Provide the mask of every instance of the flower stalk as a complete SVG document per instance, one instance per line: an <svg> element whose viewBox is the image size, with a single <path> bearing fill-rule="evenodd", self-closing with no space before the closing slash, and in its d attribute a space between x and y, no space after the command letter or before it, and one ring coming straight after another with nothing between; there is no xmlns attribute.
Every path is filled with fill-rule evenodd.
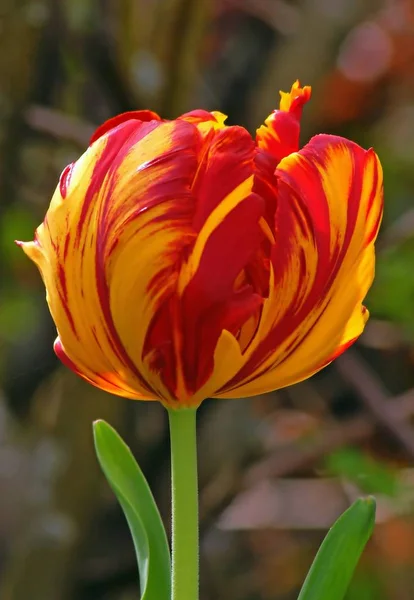
<svg viewBox="0 0 414 600"><path fill-rule="evenodd" d="M199 573L198 491L196 428L196 409L168 409L169 418L171 453L172 503L172 600L198 600Z"/></svg>

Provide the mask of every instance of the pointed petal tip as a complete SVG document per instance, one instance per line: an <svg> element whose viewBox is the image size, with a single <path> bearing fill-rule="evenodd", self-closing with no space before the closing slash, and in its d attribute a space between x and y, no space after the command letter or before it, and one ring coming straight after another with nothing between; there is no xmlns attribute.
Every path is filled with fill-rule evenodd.
<svg viewBox="0 0 414 600"><path fill-rule="evenodd" d="M22 249L25 254L36 264L39 266L42 264L43 256L41 247L36 238L35 240L26 242L18 240L14 240L14 242L18 247Z"/></svg>
<svg viewBox="0 0 414 600"><path fill-rule="evenodd" d="M290 92L280 91L280 110L284 112L292 112L300 118L300 115L304 104L310 100L312 90L311 86L301 86L299 79L298 79L292 84Z"/></svg>
<svg viewBox="0 0 414 600"><path fill-rule="evenodd" d="M311 87L307 86L301 87L299 80L296 80L291 87L290 92L286 92L280 91L280 98L279 109L275 109L265 120L263 125L256 130L256 143L258 147L266 151L275 158L278 164L285 156L296 152L299 148L300 121L304 105L308 102L311 96Z"/></svg>

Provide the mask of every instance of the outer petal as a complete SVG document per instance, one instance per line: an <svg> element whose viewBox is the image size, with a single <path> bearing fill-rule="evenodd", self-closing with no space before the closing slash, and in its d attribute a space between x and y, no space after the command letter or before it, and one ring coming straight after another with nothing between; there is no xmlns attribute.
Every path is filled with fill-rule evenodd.
<svg viewBox="0 0 414 600"><path fill-rule="evenodd" d="M90 140L90 145L112 129L128 121L133 120L141 122L145 122L154 120L161 121L161 119L157 113L149 110L137 110L135 111L130 111L122 113L106 121L96 129Z"/></svg>
<svg viewBox="0 0 414 600"><path fill-rule="evenodd" d="M171 272L182 249L194 236L191 224L193 205L190 189L196 171L200 137L195 127L185 122L162 123L127 120L100 137L76 163L65 170L44 222L39 228L34 242L22 245L26 253L37 263L46 285L50 309L58 330L57 353L62 359L87 380L109 391L132 398L155 399L163 396L164 390L157 388L157 378L146 370L142 355L146 331L157 305L172 284Z"/></svg>
<svg viewBox="0 0 414 600"><path fill-rule="evenodd" d="M227 118L227 116L222 113L218 111L214 111L210 112L203 109L198 109L183 114L179 119L198 125L205 123L209 123L216 129L222 129Z"/></svg>
<svg viewBox="0 0 414 600"><path fill-rule="evenodd" d="M222 129L226 127L224 123L226 122L227 116L220 112L216 111L209 112L203 109L199 109L188 112L182 115L179 119L194 124L198 129L200 133L203 137L211 140L214 136L214 132Z"/></svg>
<svg viewBox="0 0 414 600"><path fill-rule="evenodd" d="M203 399L200 390L207 394L206 382L213 378L217 382L214 372L213 357L223 329L235 334L247 318L260 309L262 299L250 285L236 285L237 278L257 251L264 236L260 223L265 211L265 200L253 191L255 147L250 135L243 128L231 127L216 132L210 144L200 153L200 161L192 187L195 206L192 223L195 236L194 243L184 255L178 280L177 293L168 298L154 320L147 341L148 352L153 349L151 359L155 369L157 365L163 379L182 404L196 404ZM227 361L221 365L223 381L233 375L232 367ZM223 374L227 367L227 377Z"/></svg>
<svg viewBox="0 0 414 600"><path fill-rule="evenodd" d="M382 214L382 175L380 163L373 150L365 151L353 143L338 137L323 135L313 138L303 150L284 159L277 170L279 185L278 207L276 215L276 239L272 254L272 279L269 298L264 303L260 324L254 339L244 356L239 359L240 371L215 395L219 397L233 397L259 394L295 383L312 375L323 367L355 341L362 331L368 314L362 302L371 284L374 273L374 244Z"/></svg>
<svg viewBox="0 0 414 600"><path fill-rule="evenodd" d="M301 87L298 80L293 84L290 93L280 92L281 98L279 110L275 110L265 121L265 125L263 125L256 131L256 142L258 147L267 151L274 157L277 163L285 157L299 149L300 121L304 104L310 99L311 93L311 89L309 86Z"/></svg>

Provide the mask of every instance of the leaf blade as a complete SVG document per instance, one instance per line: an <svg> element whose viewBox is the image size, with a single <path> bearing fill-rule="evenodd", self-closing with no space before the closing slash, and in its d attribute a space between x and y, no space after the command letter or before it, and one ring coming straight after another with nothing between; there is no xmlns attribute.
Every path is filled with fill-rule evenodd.
<svg viewBox="0 0 414 600"><path fill-rule="evenodd" d="M171 587L171 565L168 541L159 512L147 482L143 474L128 447L114 429L104 421L96 421L93 426L95 447L98 460L104 473L120 504L127 520L134 543L139 570L142 595L142 600L169 600Z"/></svg>
<svg viewBox="0 0 414 600"><path fill-rule="evenodd" d="M365 546L372 533L375 521L375 500L371 497L358 500L346 511L339 518L332 527L323 541L307 576L299 596L297 600L343 600L353 574Z"/></svg>

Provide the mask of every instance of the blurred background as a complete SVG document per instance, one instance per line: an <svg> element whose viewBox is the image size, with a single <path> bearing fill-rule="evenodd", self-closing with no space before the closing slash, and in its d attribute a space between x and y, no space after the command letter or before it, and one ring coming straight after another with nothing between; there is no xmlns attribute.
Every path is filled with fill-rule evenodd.
<svg viewBox="0 0 414 600"><path fill-rule="evenodd" d="M220 110L253 132L279 103L278 89L288 90L296 78L313 87L313 99L303 112L302 143L318 132L334 132L376 149L385 168L386 212L378 246L377 279L367 301L372 317L359 343L314 379L285 390L250 400L205 402L200 410L201 600L294 600L326 529L357 495L372 493L378 498L378 523L346 599L352 600L408 600L414 598L414 237L414 3L405 0L0 0L0 599L11 600L126 600L137 598L135 557L125 521L96 463L92 446L91 421L102 417L116 426L131 446L151 484L168 527L169 510L169 460L166 416L162 406L121 400L92 388L59 365L51 349L55 333L44 299L44 289L36 268L13 243L14 239L30 240L44 215L61 170L82 152L94 127L117 112L148 107L169 118L196 107Z"/></svg>

